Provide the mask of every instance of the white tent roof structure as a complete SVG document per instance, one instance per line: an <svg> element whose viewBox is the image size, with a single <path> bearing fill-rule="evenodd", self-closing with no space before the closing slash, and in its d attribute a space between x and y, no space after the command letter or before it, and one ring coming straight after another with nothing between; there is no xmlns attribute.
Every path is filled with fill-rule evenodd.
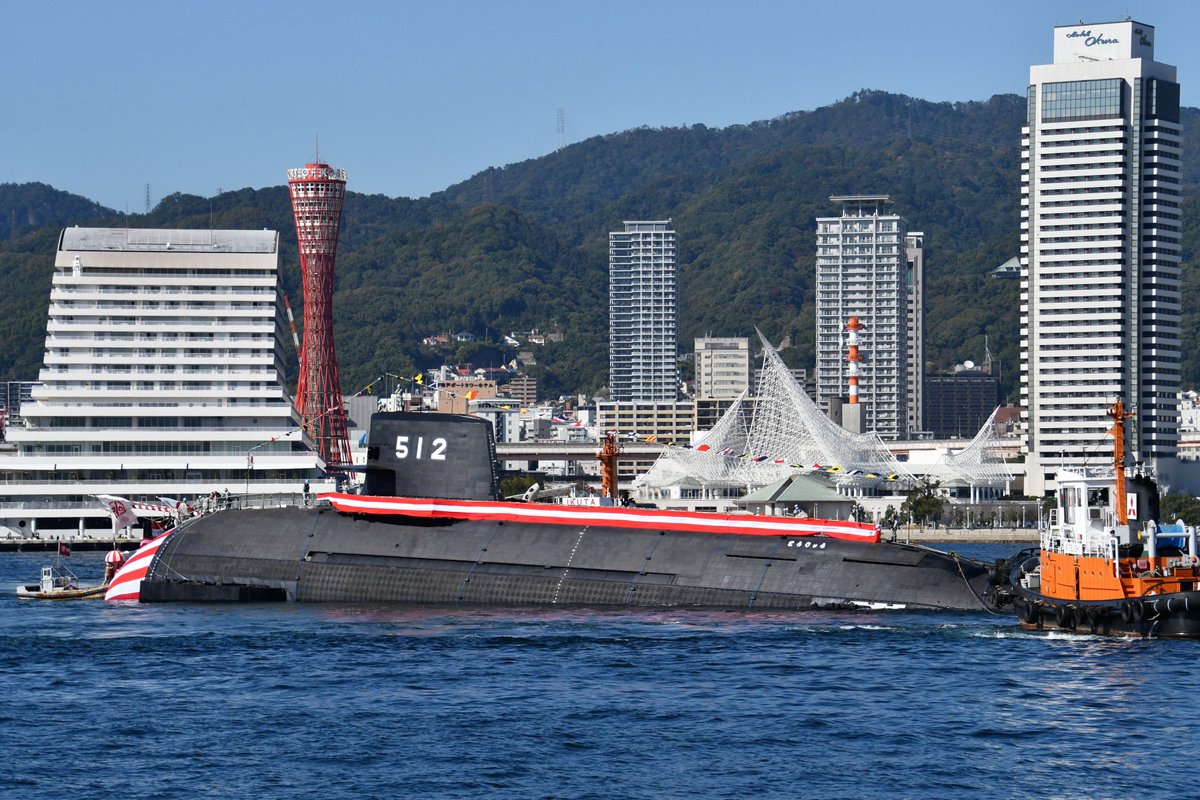
<svg viewBox="0 0 1200 800"><path fill-rule="evenodd" d="M649 471L638 479L638 483L656 487L675 485L685 478L694 478L706 483L737 483L734 473L735 461L729 454L742 454L745 450L748 434L746 417L742 403L749 390L744 390L717 423L690 447L667 447Z"/></svg>
<svg viewBox="0 0 1200 800"><path fill-rule="evenodd" d="M745 407L746 391L739 395L717 424L689 447L668 446L649 471L637 480L638 485L658 488L678 484L687 477L708 484L740 485L749 489L770 485L798 472L823 471L840 486L863 486L892 481L911 484L917 479L895 457L877 433L853 434L830 420L807 395L776 351L759 333L765 354L752 421ZM994 413L969 445L958 453L941 457L928 474L931 480L965 482L972 485L1001 486L1013 477L997 450L1000 440L994 433Z"/></svg>
<svg viewBox="0 0 1200 800"><path fill-rule="evenodd" d="M800 471L825 470L840 484L912 478L876 434L852 434L829 420L809 398L775 350L760 334L764 350L764 361L752 423L748 424L744 403L746 391L739 396L715 426L689 448L668 447L654 465L638 482L651 486L667 486L688 475L712 483L722 482L752 487L765 486Z"/></svg>
<svg viewBox="0 0 1200 800"><path fill-rule="evenodd" d="M1003 487L1014 478L1013 470L1003 459L1000 448L1004 441L996 434L994 420L999 409L995 409L968 446L957 452L941 456L928 473L929 479L944 482L960 482L972 486Z"/></svg>
<svg viewBox="0 0 1200 800"><path fill-rule="evenodd" d="M770 464L774 470L758 470L768 479L754 482L762 484L777 480L796 470L795 464L805 469L823 469L836 475L838 484L882 480L889 478L912 480L913 476L902 466L876 433L853 434L830 420L809 397L783 362L778 353L760 333L760 337L764 350L764 364L760 379L753 423L749 434L748 447L752 458L764 453L768 460L754 465Z"/></svg>

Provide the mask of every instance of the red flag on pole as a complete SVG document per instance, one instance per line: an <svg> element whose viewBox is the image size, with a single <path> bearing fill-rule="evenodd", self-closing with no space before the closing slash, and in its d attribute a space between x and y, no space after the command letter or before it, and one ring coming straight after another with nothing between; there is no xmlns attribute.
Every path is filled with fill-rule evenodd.
<svg viewBox="0 0 1200 800"><path fill-rule="evenodd" d="M58 546L58 551L60 556L71 556L71 550L69 546L64 542L60 542Z"/></svg>

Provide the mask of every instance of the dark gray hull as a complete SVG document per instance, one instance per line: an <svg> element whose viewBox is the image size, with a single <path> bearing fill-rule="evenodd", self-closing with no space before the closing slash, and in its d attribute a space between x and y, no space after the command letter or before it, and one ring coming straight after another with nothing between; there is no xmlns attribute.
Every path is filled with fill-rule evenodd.
<svg viewBox="0 0 1200 800"><path fill-rule="evenodd" d="M313 602L448 604L520 606L651 607L797 609L884 604L914 609L982 610L988 575L983 565L922 547L792 535L762 536L470 520L367 519L324 509L228 510L187 523L162 544L141 587L142 602L282 600Z"/></svg>
<svg viewBox="0 0 1200 800"><path fill-rule="evenodd" d="M1030 630L1056 630L1114 636L1200 639L1200 592L1176 592L1152 597L1105 601L1069 601L1047 597L1022 588L1017 584L1014 588L1014 607L1023 628Z"/></svg>

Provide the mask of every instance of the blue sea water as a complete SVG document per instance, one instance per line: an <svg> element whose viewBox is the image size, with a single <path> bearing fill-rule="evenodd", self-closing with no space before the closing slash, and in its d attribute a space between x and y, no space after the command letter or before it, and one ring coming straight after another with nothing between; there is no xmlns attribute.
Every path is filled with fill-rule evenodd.
<svg viewBox="0 0 1200 800"><path fill-rule="evenodd" d="M1092 636L1022 633L1013 618L978 613L773 613L658 611L501 610L314 605L112 605L99 601L57 603L16 600L10 586L35 578L44 554L0 554L0 746L0 798L94 798L409 798L1143 798L1196 796L1191 785L1197 727L1194 703L1200 642L1111 640ZM87 582L99 580L103 554L75 554L70 563ZM1013 547L975 546L982 555L1007 554Z"/></svg>

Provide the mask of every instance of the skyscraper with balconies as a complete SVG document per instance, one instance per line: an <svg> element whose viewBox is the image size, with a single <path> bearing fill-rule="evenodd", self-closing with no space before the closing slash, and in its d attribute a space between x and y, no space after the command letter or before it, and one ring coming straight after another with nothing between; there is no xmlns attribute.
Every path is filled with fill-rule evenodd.
<svg viewBox="0 0 1200 800"><path fill-rule="evenodd" d="M669 220L654 221L625 221L623 230L609 233L609 274L610 396L613 401L675 401L678 395L677 342L676 236Z"/></svg>
<svg viewBox="0 0 1200 800"><path fill-rule="evenodd" d="M907 271L907 396L906 401L908 430L910 435L925 429L923 422L924 418L925 393L924 302L925 297L924 286L925 233L909 231L905 236Z"/></svg>
<svg viewBox="0 0 1200 800"><path fill-rule="evenodd" d="M1052 64L1031 66L1027 121L1023 129L1022 200L1021 393L1026 412L1027 494L1042 494L1052 483L1057 466L1100 464L1111 450L1105 409L1120 397L1135 415L1127 424L1129 457L1138 462L1173 460L1177 453L1180 375L1180 163L1179 86L1175 67L1154 61L1154 27L1130 20L1055 27Z"/></svg>
<svg viewBox="0 0 1200 800"><path fill-rule="evenodd" d="M861 327L858 332L858 403L862 408L862 430L874 432L886 439L906 439L909 429L908 395L910 330L909 321L909 262L905 219L887 210L893 199L885 195L831 196L830 201L841 205L841 216L817 218L816 340L816 402L827 409L835 399L849 397L849 375L847 325L851 317L857 317Z"/></svg>

